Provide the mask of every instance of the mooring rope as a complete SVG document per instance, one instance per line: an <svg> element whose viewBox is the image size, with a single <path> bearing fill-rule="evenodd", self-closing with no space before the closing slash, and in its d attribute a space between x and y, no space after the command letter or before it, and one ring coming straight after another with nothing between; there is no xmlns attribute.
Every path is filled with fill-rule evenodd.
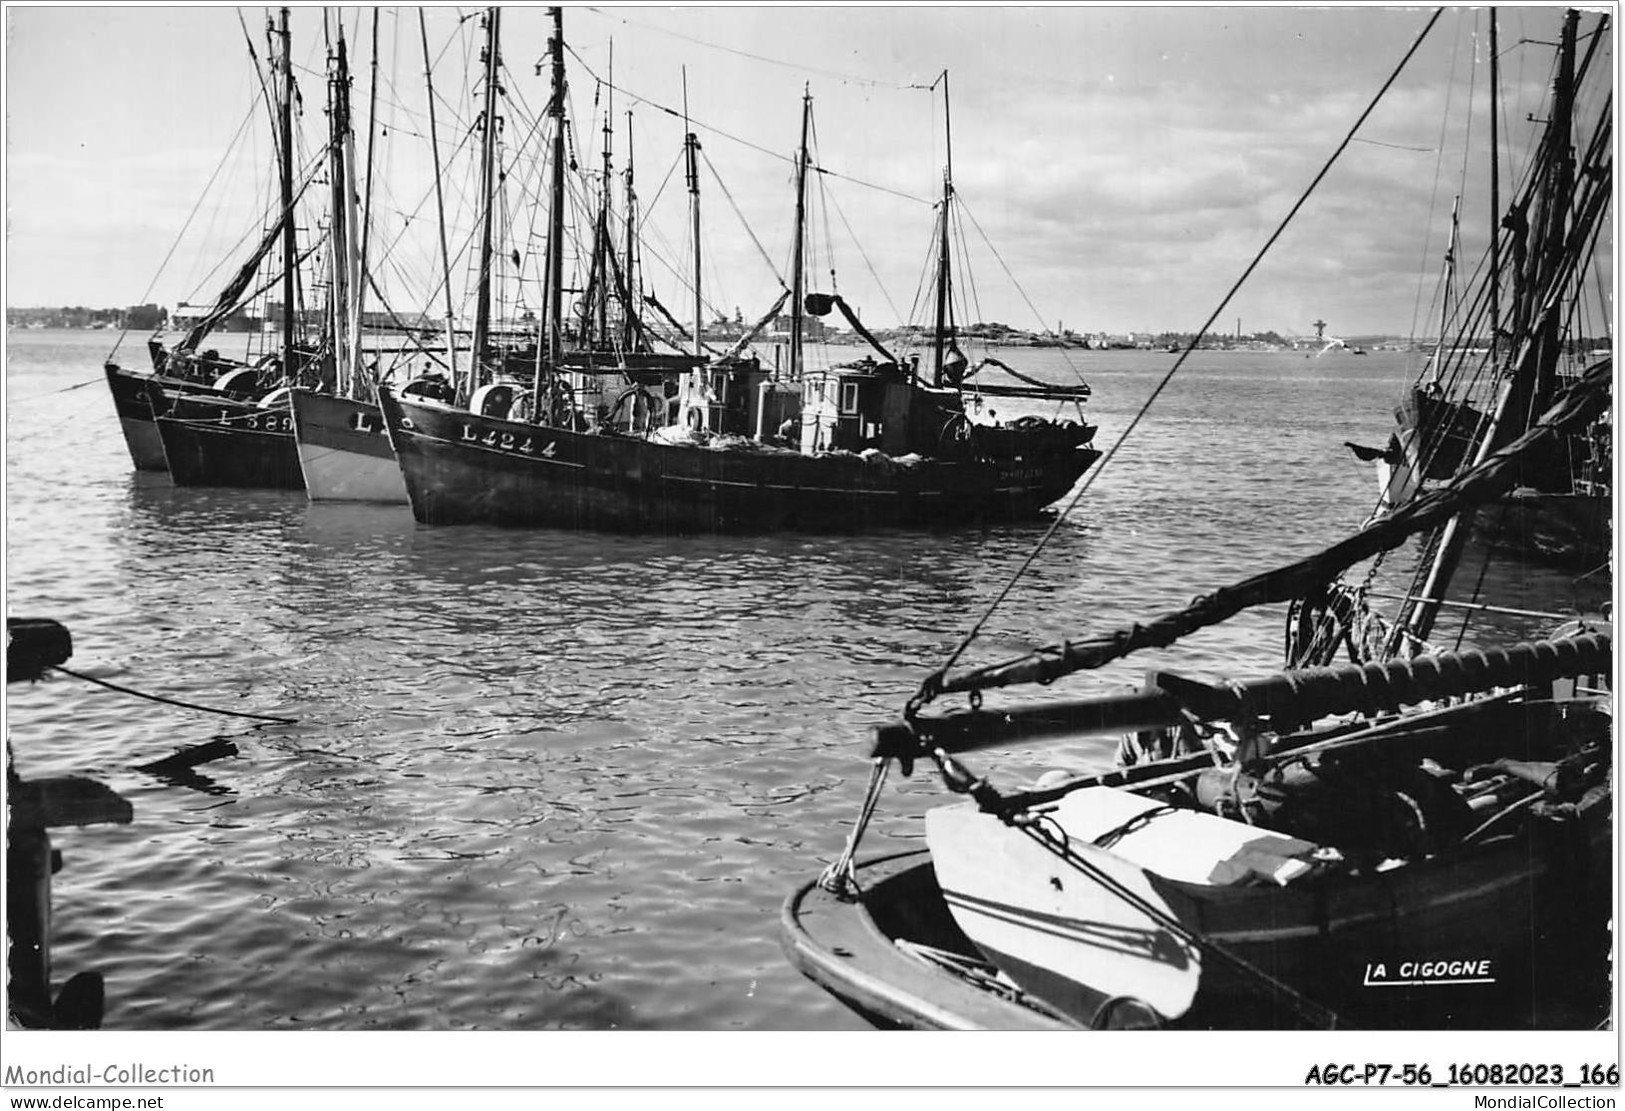
<svg viewBox="0 0 1625 1111"><path fill-rule="evenodd" d="M298 724L296 719L222 709L146 693L118 685L60 665L54 665L51 669L111 690L158 703L220 715L281 724Z"/></svg>

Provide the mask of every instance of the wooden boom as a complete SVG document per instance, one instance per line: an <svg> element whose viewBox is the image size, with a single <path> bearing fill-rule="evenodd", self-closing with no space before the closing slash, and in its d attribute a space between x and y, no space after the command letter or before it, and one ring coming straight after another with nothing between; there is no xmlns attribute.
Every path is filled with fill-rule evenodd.
<svg viewBox="0 0 1625 1111"><path fill-rule="evenodd" d="M1592 632L1565 639L1522 643L1506 648L1452 652L1388 662L1301 670L1217 686L1175 676L1161 676L1152 689L1023 708L961 711L879 727L873 756L910 758L938 748L951 753L1060 735L1123 733L1180 724L1192 714L1206 720L1259 719L1278 733L1325 716L1358 711L1375 712L1447 697L1487 692L1496 687L1534 686L1568 676L1610 674L1612 632Z"/></svg>

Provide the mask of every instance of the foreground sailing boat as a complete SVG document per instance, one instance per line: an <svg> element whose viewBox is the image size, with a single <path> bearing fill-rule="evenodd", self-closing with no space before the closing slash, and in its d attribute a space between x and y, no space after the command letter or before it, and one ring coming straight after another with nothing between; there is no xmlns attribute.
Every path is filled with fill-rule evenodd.
<svg viewBox="0 0 1625 1111"><path fill-rule="evenodd" d="M482 405L466 407L383 387L379 400L417 520L429 523L487 522L504 525L673 531L839 529L1006 519L1032 514L1063 496L1099 454L1091 447L1092 425L1032 418L1011 426L971 423L960 388L940 381L928 384L877 345L883 358L816 376L799 374L799 344L792 342L790 378L779 381L756 360L726 357L702 368L698 318L695 323L695 370L615 365L589 368L593 374L620 376L622 389L600 409L579 403L584 391L563 345L563 45L561 16L555 8L552 44L554 143L546 328L533 378L506 383ZM825 312L841 303L834 297L803 293L799 254L789 297L794 320L807 308ZM800 423L799 448L775 443L777 430ZM805 109L797 210L801 214L807 164ZM694 190L693 136L689 137L691 195Z"/></svg>
<svg viewBox="0 0 1625 1111"><path fill-rule="evenodd" d="M1612 1001L1610 917L1614 908L1612 626L1597 619L1570 620L1536 642L1436 652L1427 642L1459 548L1483 508L1506 496L1544 455L1586 429L1611 406L1612 361L1603 358L1569 381L1519 436L1481 451L1447 484L1420 494L1319 553L1216 591L1175 613L982 667L931 672L896 724L878 730L869 791L845 852L821 877L790 896L780 926L787 954L802 972L877 1025L946 1028L1473 1028L1589 1028L1606 1021ZM1054 681L1147 648L1160 648L1254 606L1292 602L1289 672L1223 684L1158 672L1140 692L982 709L985 691ZM889 767L929 760L963 803L926 814L926 850L858 862L857 849ZM1025 788L1000 787L960 761L970 751L1086 734L1122 736L1118 767L1095 774L1054 773ZM1382 637L1366 637L1361 591L1340 588L1340 576L1426 535L1428 580ZM965 693L970 707L942 712L932 702ZM1550 306L1562 281L1555 273L1537 300ZM1611 189L1611 161L1601 161L1598 189ZM1325 666L1346 647L1355 659L1344 666Z"/></svg>
<svg viewBox="0 0 1625 1111"><path fill-rule="evenodd" d="M900 724L879 730L869 802L843 859L788 900L781 926L788 956L806 974L877 1025L947 1028L1176 1026L1193 1028L1595 1026L1610 1007L1608 918L1613 904L1612 801L1611 627L1579 622L1541 642L1302 671L1222 686L1164 673L1140 693L988 711L922 712L931 697L1042 682L1180 637L1250 606L1305 595L1345 566L1508 491L1522 462L1591 420L1610 403L1611 364L1603 363L1567 391L1537 427L1460 478L1318 555L1214 593L1186 611L957 676L933 673ZM963 766L956 754L1006 743L1140 730L1132 762L1116 770L1006 791ZM855 863L855 849L889 764L933 760L948 787L974 801L927 813L927 850Z"/></svg>

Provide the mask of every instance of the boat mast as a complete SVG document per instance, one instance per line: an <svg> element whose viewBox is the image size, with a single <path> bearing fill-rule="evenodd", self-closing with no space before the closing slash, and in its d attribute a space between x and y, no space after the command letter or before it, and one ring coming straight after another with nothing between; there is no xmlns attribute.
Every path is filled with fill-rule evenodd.
<svg viewBox="0 0 1625 1111"><path fill-rule="evenodd" d="M548 279L547 298L548 357L551 368L557 368L562 361L564 214L565 190L564 185L565 149L564 120L565 81L562 7L549 8L553 24L553 35L550 43L552 91L548 112L554 121L551 175L551 204L548 249Z"/></svg>
<svg viewBox="0 0 1625 1111"><path fill-rule="evenodd" d="M693 354L696 359L703 359L702 331L703 327L701 232L699 182L697 166L697 154L699 147L697 136L690 128L688 112L685 67L683 72L684 90L685 153L687 186L690 199L691 232L694 257L693 282L693 319L694 323Z"/></svg>
<svg viewBox="0 0 1625 1111"><path fill-rule="evenodd" d="M597 335L594 341L609 346L609 268L606 257L612 250L609 221L613 175L612 167L613 117L613 41L609 45L608 79L605 84L606 94L603 129L603 149L602 196L599 218L599 230L595 240L595 252L594 269L599 272L600 286L597 308Z"/></svg>
<svg viewBox="0 0 1625 1111"><path fill-rule="evenodd" d="M805 85L800 143L797 160L795 221L793 245L791 309L791 329L789 375L791 381L799 381L802 374L802 335L803 329L805 209L806 173L809 161L808 146L812 100L809 90Z"/></svg>
<svg viewBox="0 0 1625 1111"><path fill-rule="evenodd" d="M946 69L940 74L944 93L944 113L946 158L943 181L943 196L939 227L939 261L937 283L933 385L941 387L946 345L951 342L953 325L951 309L950 208L952 196L951 125L948 73Z"/></svg>
<svg viewBox="0 0 1625 1111"><path fill-rule="evenodd" d="M1432 382L1438 384L1443 380L1447 349L1450 342L1450 325L1455 289L1456 263L1459 246L1459 213L1461 197L1458 193L1453 200L1450 229L1445 256L1444 277L1440 311L1440 327L1432 362Z"/></svg>
<svg viewBox="0 0 1625 1111"><path fill-rule="evenodd" d="M626 352L632 351L637 337L635 332L636 310L634 300L638 288L635 273L635 249L636 195L634 189L632 125L632 112L627 110L628 155L625 176L626 208L624 293L622 331L622 349Z"/></svg>
<svg viewBox="0 0 1625 1111"><path fill-rule="evenodd" d="M364 166L365 176L365 195L362 205L359 247L355 254L353 271L354 277L350 309L352 316L352 371L362 365L362 338L368 251L370 242L373 192L373 162L376 131L378 76L378 42L379 12L374 8L372 23L372 53L368 119L369 128ZM350 395L354 399L370 399L373 383L364 383L353 372ZM355 196L353 146L346 148L351 156L351 198Z"/></svg>
<svg viewBox="0 0 1625 1111"><path fill-rule="evenodd" d="M282 366L284 375L293 380L295 272L297 253L293 213L292 134L291 108L294 92L288 7L280 8L281 65L283 72L282 100L279 106L280 190L283 219L283 291Z"/></svg>
<svg viewBox="0 0 1625 1111"><path fill-rule="evenodd" d="M1578 12L1570 8L1566 13L1560 39L1557 74L1554 80L1553 111L1547 131L1546 186L1541 195L1542 209L1536 227L1539 238L1534 265L1537 269L1536 289L1546 289L1561 266L1574 190L1574 156L1572 130ZM1519 397L1517 415L1522 428L1549 404L1555 389L1561 342L1561 320L1554 314L1547 317L1540 334L1539 354L1530 373L1526 397Z"/></svg>
<svg viewBox="0 0 1625 1111"><path fill-rule="evenodd" d="M351 331L351 300L354 295L355 255L351 152L347 142L351 126L349 106L350 79L345 41L340 19L330 47L329 94L329 171L331 191L330 213L332 273L330 296L330 314L335 365L335 393L353 396L355 381L354 337ZM330 17L324 8L324 26Z"/></svg>
<svg viewBox="0 0 1625 1111"><path fill-rule="evenodd" d="M485 80L481 143L480 194L482 207L480 252L477 279L476 312L473 329L470 392L478 385L479 368L488 348L491 307L491 275L493 248L492 230L494 203L497 85L500 8L492 7L486 12L486 41L484 50Z"/></svg>
<svg viewBox="0 0 1625 1111"><path fill-rule="evenodd" d="M1491 290L1490 305L1491 319L1490 358L1493 367L1500 341L1500 223L1502 215L1500 202L1498 121L1499 113L1498 23L1496 9L1492 6L1489 10L1490 76L1490 137L1491 159L1490 203L1491 225L1490 247L1491 255L1490 272Z"/></svg>
<svg viewBox="0 0 1625 1111"><path fill-rule="evenodd" d="M437 140L435 102L432 81L432 64L423 8L419 8L420 31L424 58L428 108L429 131L434 169L434 182L442 266L442 283L445 300L445 324L446 346L452 384L455 390L458 381L457 352L455 337L455 316L452 298L449 256L445 223L445 213L442 184L442 171Z"/></svg>
<svg viewBox="0 0 1625 1111"><path fill-rule="evenodd" d="M1553 107L1542 149L1543 172L1534 185L1541 208L1532 224L1539 238L1518 296L1528 303L1518 314L1530 331L1514 353L1514 375L1504 384L1472 460L1474 466L1523 431L1550 393L1541 393L1542 372L1554 374L1563 313L1558 304L1558 284L1566 282L1564 250L1572 192L1573 158L1571 135L1575 39L1578 13L1571 9L1565 16L1553 93ZM1475 517L1471 510L1450 519L1441 535L1424 583L1393 629L1386 649L1390 655L1402 649L1413 652L1429 638Z"/></svg>

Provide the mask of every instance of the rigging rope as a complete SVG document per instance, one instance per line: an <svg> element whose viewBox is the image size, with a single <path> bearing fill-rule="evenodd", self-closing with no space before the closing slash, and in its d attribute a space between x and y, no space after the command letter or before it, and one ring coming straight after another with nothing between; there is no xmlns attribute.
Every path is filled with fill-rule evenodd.
<svg viewBox="0 0 1625 1111"><path fill-rule="evenodd" d="M1401 60L1311 182L1162 379L1103 457L1087 474L1082 484L1059 513L1005 585L995 596L942 665L927 676L909 703L908 712L913 712L936 696L947 672L976 638L993 614L1028 571L1074 508L1138 426L1213 324L1328 173L1425 39L1445 9L1439 8L1434 11Z"/></svg>
<svg viewBox="0 0 1625 1111"><path fill-rule="evenodd" d="M869 87L902 90L913 90L927 88L916 84L902 84L852 76L832 71L779 60L685 35L672 30L630 20L599 8L589 6L585 9L608 19L618 19L622 24L641 27L685 41L741 57L806 73L829 77L844 83L864 85Z"/></svg>
<svg viewBox="0 0 1625 1111"><path fill-rule="evenodd" d="M198 212L254 114L256 106L251 106L197 199L176 237L169 248L139 302L145 304ZM110 362L129 331L128 325L122 329L107 357Z"/></svg>
<svg viewBox="0 0 1625 1111"><path fill-rule="evenodd" d="M774 159L794 165L796 160L694 118L685 115L682 111L668 107L598 76L589 64L571 49L567 47L584 70L596 80L602 81L610 88L639 103L677 119L685 119L690 127L704 130ZM898 190L854 177L822 166L808 165L812 172L845 180L857 185L919 204L932 206L935 202Z"/></svg>
<svg viewBox="0 0 1625 1111"><path fill-rule="evenodd" d="M945 668L933 674L909 707L909 716L941 692L978 690L1024 682L1048 682L1078 670L1096 668L1145 647L1162 647L1253 606L1289 600L1330 581L1337 572L1507 491L1518 479L1523 457L1558 437L1589 424L1611 402L1612 360L1601 360L1561 394L1540 424L1447 484L1422 495L1326 549L1203 596L1184 609L1082 641L1064 641L1015 659L975 669L948 681Z"/></svg>
<svg viewBox="0 0 1625 1111"><path fill-rule="evenodd" d="M781 286L786 284L771 257L755 234L721 176L709 159L703 148L700 149L701 158L746 231L751 241L768 265L770 270Z"/></svg>
<svg viewBox="0 0 1625 1111"><path fill-rule="evenodd" d="M281 724L297 724L297 719L221 709L150 694L118 685L60 665L55 665L52 669L116 692L127 694L153 702L225 716L235 717Z"/></svg>

